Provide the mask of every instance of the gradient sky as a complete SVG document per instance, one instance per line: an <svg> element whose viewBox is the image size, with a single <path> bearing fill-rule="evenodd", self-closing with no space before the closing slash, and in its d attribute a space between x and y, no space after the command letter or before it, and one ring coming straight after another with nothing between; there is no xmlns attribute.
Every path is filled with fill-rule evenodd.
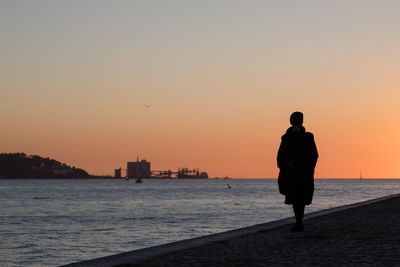
<svg viewBox="0 0 400 267"><path fill-rule="evenodd" d="M151 161L153 169L176 169L180 167L199 167L213 176L252 177L276 177L278 172L275 159L281 136L289 125L289 114L300 109L305 115L305 127L314 133L320 156L315 176L322 178L358 177L361 169L364 177L400 178L400 15L400 1L311 1L254 1L216 0L188 1L184 0L102 1L36 1L0 0L0 152L24 152L53 158L87 170L94 174L112 174L114 169L139 156ZM149 109L142 104L151 104Z"/></svg>

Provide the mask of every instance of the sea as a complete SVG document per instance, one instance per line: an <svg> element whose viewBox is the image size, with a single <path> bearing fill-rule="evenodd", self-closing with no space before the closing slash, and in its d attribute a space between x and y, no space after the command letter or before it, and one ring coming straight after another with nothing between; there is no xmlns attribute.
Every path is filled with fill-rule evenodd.
<svg viewBox="0 0 400 267"><path fill-rule="evenodd" d="M40 179L36 180L0 180L0 266L56 266L186 239L276 220L293 216L291 207L283 204L284 197L278 193L276 179L219 179L197 180L145 180L141 185L132 180L104 179L100 180L86 179L73 179L53 180ZM400 193L400 180L376 179L317 179L313 204L306 208L306 213L380 197Z"/></svg>

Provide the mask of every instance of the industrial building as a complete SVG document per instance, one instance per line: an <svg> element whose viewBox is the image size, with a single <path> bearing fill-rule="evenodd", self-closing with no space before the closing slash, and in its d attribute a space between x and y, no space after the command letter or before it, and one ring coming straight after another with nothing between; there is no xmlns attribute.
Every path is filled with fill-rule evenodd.
<svg viewBox="0 0 400 267"><path fill-rule="evenodd" d="M151 163L144 159L139 161L139 156L135 162L127 162L127 169L120 168L114 170L114 177L117 178L134 179L139 180L148 178L157 179L208 179L208 174L199 170L198 168L194 169L184 168L179 168L177 172L169 170L151 170ZM123 170L126 174L124 177L122 173Z"/></svg>
<svg viewBox="0 0 400 267"><path fill-rule="evenodd" d="M122 169L120 168L116 169L115 168L114 177L117 178L121 178L122 176Z"/></svg>
<svg viewBox="0 0 400 267"><path fill-rule="evenodd" d="M146 178L150 178L151 176L151 163L145 160L144 159L139 161L139 157L136 162L127 162L127 177L130 179Z"/></svg>

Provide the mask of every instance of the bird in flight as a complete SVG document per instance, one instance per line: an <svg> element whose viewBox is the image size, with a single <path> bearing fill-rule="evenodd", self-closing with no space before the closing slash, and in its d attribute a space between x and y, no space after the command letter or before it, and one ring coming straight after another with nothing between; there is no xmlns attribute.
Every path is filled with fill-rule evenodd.
<svg viewBox="0 0 400 267"><path fill-rule="evenodd" d="M147 104L143 104L144 107L147 108L151 107L151 105Z"/></svg>

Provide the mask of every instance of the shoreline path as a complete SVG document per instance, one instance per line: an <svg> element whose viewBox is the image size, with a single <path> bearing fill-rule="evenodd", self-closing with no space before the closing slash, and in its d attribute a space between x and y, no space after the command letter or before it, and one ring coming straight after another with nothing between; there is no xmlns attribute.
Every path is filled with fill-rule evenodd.
<svg viewBox="0 0 400 267"><path fill-rule="evenodd" d="M400 266L400 194L312 213L306 215L304 223L306 231L291 233L290 228L294 222L293 218L286 219L208 236L186 240L146 249L123 253L111 256L69 265L67 266L100 266L131 267L142 266L146 267L213 266Z"/></svg>

